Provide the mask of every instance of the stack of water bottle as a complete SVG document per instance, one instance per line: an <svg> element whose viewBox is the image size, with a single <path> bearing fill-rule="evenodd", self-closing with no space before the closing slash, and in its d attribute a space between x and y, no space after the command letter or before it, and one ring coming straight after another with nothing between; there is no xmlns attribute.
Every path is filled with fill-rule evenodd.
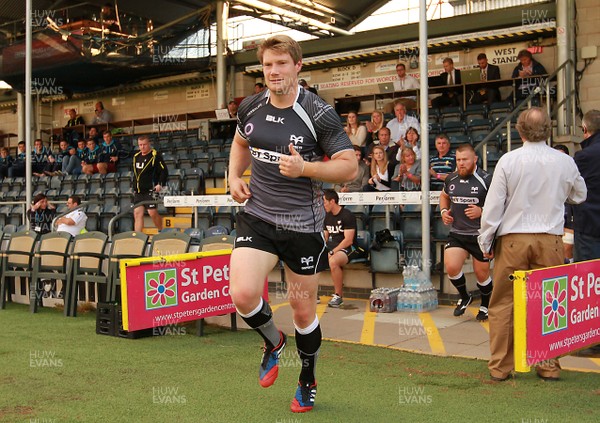
<svg viewBox="0 0 600 423"><path fill-rule="evenodd" d="M397 302L397 310L405 312L422 312L432 310L438 308L438 300L437 293L429 279L425 275L423 271L416 265L406 265L403 272L404 284L398 293Z"/></svg>
<svg viewBox="0 0 600 423"><path fill-rule="evenodd" d="M370 300L370 312L379 312L390 313L396 311L397 307L398 295L400 288L392 288L383 287L379 288L376 288L371 291Z"/></svg>

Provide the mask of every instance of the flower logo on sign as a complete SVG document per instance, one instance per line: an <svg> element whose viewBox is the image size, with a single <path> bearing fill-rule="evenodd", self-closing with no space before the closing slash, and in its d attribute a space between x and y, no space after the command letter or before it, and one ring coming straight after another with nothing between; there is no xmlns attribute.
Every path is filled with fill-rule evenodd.
<svg viewBox="0 0 600 423"><path fill-rule="evenodd" d="M542 332L543 335L567 328L567 277L561 277L559 278L551 278L542 282L543 301L542 308L543 319Z"/></svg>
<svg viewBox="0 0 600 423"><path fill-rule="evenodd" d="M145 276L146 294L146 309L155 309L177 305L177 294L176 269L164 269L166 270L147 272Z"/></svg>

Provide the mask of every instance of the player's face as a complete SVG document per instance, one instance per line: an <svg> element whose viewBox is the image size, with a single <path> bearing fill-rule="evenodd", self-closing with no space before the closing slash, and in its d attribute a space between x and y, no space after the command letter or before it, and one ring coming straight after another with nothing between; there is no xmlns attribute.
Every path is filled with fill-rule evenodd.
<svg viewBox="0 0 600 423"><path fill-rule="evenodd" d="M294 63L292 58L289 53L282 53L272 50L266 50L263 55L263 71L266 85L271 91L277 95L286 95L295 92L296 86L298 85L297 76L302 66L302 62Z"/></svg>
<svg viewBox="0 0 600 423"><path fill-rule="evenodd" d="M104 141L107 145L111 143L112 139L112 137L110 133L106 133L102 135L104 136L103 137Z"/></svg>
<svg viewBox="0 0 600 423"><path fill-rule="evenodd" d="M486 59L482 59L478 60L478 64L481 69L485 69L487 66L488 62L487 57Z"/></svg>
<svg viewBox="0 0 600 423"><path fill-rule="evenodd" d="M463 152L457 151L456 154L456 161L458 174L462 177L468 176L474 173L476 165L477 157L474 152L468 150Z"/></svg>

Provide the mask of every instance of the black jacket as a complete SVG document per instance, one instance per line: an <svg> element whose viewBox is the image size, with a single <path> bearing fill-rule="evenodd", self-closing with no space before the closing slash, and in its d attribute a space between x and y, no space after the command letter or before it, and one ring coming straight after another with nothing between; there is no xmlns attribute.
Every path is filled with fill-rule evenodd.
<svg viewBox="0 0 600 423"><path fill-rule="evenodd" d="M585 181L587 188L587 198L584 203L574 206L574 230L587 235L600 238L600 166L597 165L600 163L600 131L596 133L581 143L583 149L575 154L574 158L580 172Z"/></svg>

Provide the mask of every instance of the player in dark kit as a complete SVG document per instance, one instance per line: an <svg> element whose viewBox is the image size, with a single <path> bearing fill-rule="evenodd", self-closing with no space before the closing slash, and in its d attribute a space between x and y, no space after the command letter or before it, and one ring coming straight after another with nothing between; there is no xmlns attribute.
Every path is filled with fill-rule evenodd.
<svg viewBox="0 0 600 423"><path fill-rule="evenodd" d="M231 297L241 317L263 337L265 343L263 356L259 371L259 384L264 387L272 386L278 375L278 362L286 343L286 337L274 324L271 308L261 297L266 277L280 259L284 262L290 304L293 310L297 349L302 365L298 385L290 407L294 413L312 410L316 393L315 367L322 336L316 312L316 297L318 285L318 273L327 267L327 252L323 236L324 207L320 180L343 182L354 179L357 172L357 162L350 142L333 108L321 99L298 85L298 74L302 66L302 54L299 44L289 37L281 35L266 39L258 48L258 58L262 65L267 89L243 100L238 110L238 127L231 149L229 167L229 184L232 197L237 203L247 201L245 210L237 215L237 236L231 258ZM252 164L250 186L242 178L243 172ZM321 161L326 154L331 160Z"/></svg>
<svg viewBox="0 0 600 423"><path fill-rule="evenodd" d="M140 151L134 155L133 160L134 186L134 204L144 201L155 200L155 196L160 192L163 186L166 186L168 175L168 170L161 154L150 146L150 140L148 136L141 136L138 140L138 144ZM162 230L162 221L155 204L137 206L134 210L134 227L136 231L142 231L144 226L144 210L147 209L149 214L158 230Z"/></svg>
<svg viewBox="0 0 600 423"><path fill-rule="evenodd" d="M447 225L452 225L444 253L444 261L449 278L458 291L461 297L454 311L454 316L462 315L472 301L472 297L467 291L465 277L462 270L465 261L470 254L473 259L473 266L481 296L481 305L476 318L481 321L488 320L488 307L493 285L490 275L489 260L483 256L477 241L480 225L480 218L491 179L491 175L476 166L477 158L474 148L469 144L462 144L457 148L456 155L457 171L448 175L444 182L444 187L440 197L440 204L442 220Z"/></svg>

